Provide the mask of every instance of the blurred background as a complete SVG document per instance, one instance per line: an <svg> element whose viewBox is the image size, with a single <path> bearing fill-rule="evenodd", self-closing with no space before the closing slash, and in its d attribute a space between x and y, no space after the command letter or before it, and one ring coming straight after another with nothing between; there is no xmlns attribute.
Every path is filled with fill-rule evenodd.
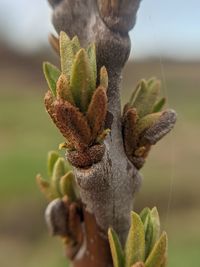
<svg viewBox="0 0 200 267"><path fill-rule="evenodd" d="M43 97L47 87L42 74L41 62L47 60L56 63L57 61L47 42L48 32L54 32L51 22L51 10L45 0L0 0L0 152L0 267L65 267L66 263L61 242L48 236L43 217L46 202L39 192L35 182L35 176L39 171L45 177L47 176L46 165L46 155L48 150L56 150L63 139L51 122L44 109L43 102ZM178 114L178 120L175 130L156 146L152 150L147 163L142 170L143 178L143 185L135 203L135 207L138 211L147 206L151 207L157 206L161 215L162 226L169 234L169 267L177 267L200 266L200 166L200 145L198 139L200 135L200 19L199 13L200 7L199 0L182 1L178 0L161 1L144 0L139 10L137 24L134 30L130 33L133 46L129 61L124 71L123 79L122 102L127 101L132 89L140 78L155 76L162 80L162 94L168 98L168 105L176 110Z"/></svg>

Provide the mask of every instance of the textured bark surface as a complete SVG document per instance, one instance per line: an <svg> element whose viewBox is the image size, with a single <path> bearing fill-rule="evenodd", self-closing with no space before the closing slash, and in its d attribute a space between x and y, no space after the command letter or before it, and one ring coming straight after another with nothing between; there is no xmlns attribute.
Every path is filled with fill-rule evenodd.
<svg viewBox="0 0 200 267"><path fill-rule="evenodd" d="M81 259L78 252L75 262L75 266L112 266L107 239L107 231L109 226L112 226L118 234L123 244L124 244L130 224L130 212L133 208L133 203L135 192L139 189L141 178L137 170L129 161L125 153L122 136L121 117L120 92L121 72L124 65L128 58L130 51L130 40L127 32L135 25L136 13L139 6L140 0L117 0L113 1L105 0L48 0L53 8L53 23L58 33L63 30L71 37L77 34L83 46L87 46L88 43L95 42L97 51L97 58L98 70L103 64L107 68L109 77L108 100L108 105L109 115L106 122L111 131L105 142L106 150L103 159L89 168L83 169L74 167L74 171L80 191L81 199L85 208L85 229L87 244L83 243L82 251L85 249ZM94 234L99 235L95 242L91 245L89 239ZM88 262L87 251L91 252L90 259L94 256L96 263ZM97 258L100 263L97 263Z"/></svg>

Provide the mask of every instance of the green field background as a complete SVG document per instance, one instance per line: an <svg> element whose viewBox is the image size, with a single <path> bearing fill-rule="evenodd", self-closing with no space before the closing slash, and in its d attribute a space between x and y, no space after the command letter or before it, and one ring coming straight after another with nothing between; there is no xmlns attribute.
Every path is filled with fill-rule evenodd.
<svg viewBox="0 0 200 267"><path fill-rule="evenodd" d="M46 155L48 150L56 150L58 146L64 139L51 122L44 109L43 97L47 88L41 72L41 62L46 56L27 57L16 55L12 51L1 52L0 75L0 180L0 266L5 267L62 267L67 266L62 243L59 239L50 237L47 232L43 217L46 202L39 192L35 182L35 175L39 172L46 178ZM156 146L152 150L145 166L141 171L143 177L143 185L135 200L135 209L139 211L146 206L152 207L157 206L161 215L162 227L168 232L169 240L169 267L200 267L200 145L199 141L200 131L200 63L190 62L175 62L164 60L151 60L142 62L131 62L127 64L123 76L122 102L125 103L130 95L132 90L139 79L155 76L162 80L162 94L168 98L168 105L178 112L178 121L175 130Z"/></svg>

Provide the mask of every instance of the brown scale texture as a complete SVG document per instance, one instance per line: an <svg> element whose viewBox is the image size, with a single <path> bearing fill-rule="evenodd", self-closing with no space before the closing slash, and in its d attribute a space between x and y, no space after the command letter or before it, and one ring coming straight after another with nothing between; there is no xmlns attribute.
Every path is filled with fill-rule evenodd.
<svg viewBox="0 0 200 267"><path fill-rule="evenodd" d="M56 100L54 104L56 117L60 127L59 128L61 132L66 138L69 142L70 143L72 143L77 150L83 150L89 145L91 138L91 132L87 122L86 119L83 114L79 112L79 110L68 102L60 99L61 100Z"/></svg>
<svg viewBox="0 0 200 267"><path fill-rule="evenodd" d="M49 90L45 95L44 99L44 103L47 111L51 118L54 123L58 128L60 127L58 122L56 118L54 104L54 100L51 92Z"/></svg>
<svg viewBox="0 0 200 267"><path fill-rule="evenodd" d="M73 151L67 152L67 158L72 165L76 167L82 168L91 166L91 165L100 161L101 161L102 158L105 152L105 145L95 145L91 147L81 152L82 151Z"/></svg>
<svg viewBox="0 0 200 267"><path fill-rule="evenodd" d="M105 88L101 87L98 87L94 93L91 100L87 113L87 119L92 132L92 141L94 141L101 132L103 130L104 122L106 117L107 111L107 97Z"/></svg>
<svg viewBox="0 0 200 267"><path fill-rule="evenodd" d="M124 127L124 136L125 148L127 155L129 155L130 156L136 147L137 140L134 137L134 129L136 124L137 118L138 120L137 113L136 109L131 108L125 113L123 121Z"/></svg>

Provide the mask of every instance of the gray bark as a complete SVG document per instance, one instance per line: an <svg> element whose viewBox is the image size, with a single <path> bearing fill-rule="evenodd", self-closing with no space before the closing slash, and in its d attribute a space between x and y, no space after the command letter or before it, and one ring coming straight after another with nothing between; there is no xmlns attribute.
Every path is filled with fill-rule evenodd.
<svg viewBox="0 0 200 267"><path fill-rule="evenodd" d="M83 46L87 46L88 43L95 42L97 50L97 58L98 68L105 65L108 71L109 77L108 100L108 109L111 114L108 118L113 117L111 125L110 119L105 123L110 126L111 132L105 141L106 149L105 155L101 161L87 169L74 168L76 179L80 189L81 198L86 208L86 210L95 215L96 220L101 229L107 234L108 227L111 226L115 229L124 244L130 224L130 212L133 208L133 203L135 192L139 189L141 178L137 170L129 160L125 154L122 135L121 122L120 88L121 74L122 69L129 56L130 48L130 40L127 32L134 26L136 17L137 10L139 6L140 0L116 0L120 6L119 11L110 11L107 15L102 8L110 2L109 0L48 0L53 8L53 23L58 33L63 30L71 37L77 34Z"/></svg>

